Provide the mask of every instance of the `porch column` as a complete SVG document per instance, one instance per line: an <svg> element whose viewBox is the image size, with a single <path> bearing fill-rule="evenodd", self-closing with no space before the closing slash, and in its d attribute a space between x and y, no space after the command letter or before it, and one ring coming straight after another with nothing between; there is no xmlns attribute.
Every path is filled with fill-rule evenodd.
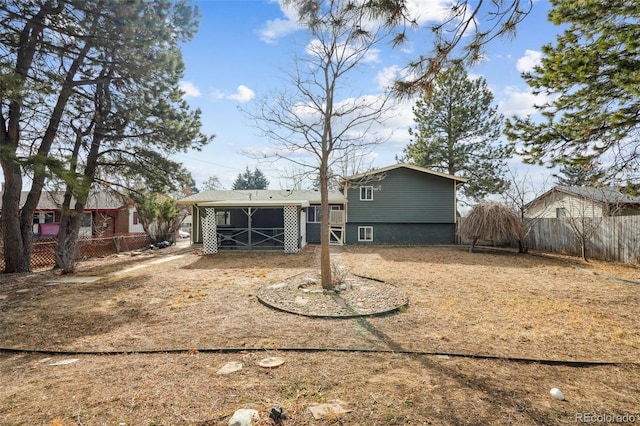
<svg viewBox="0 0 640 426"><path fill-rule="evenodd" d="M284 220L284 249L285 253L299 253L299 243L298 206L283 206Z"/></svg>
<svg viewBox="0 0 640 426"><path fill-rule="evenodd" d="M203 237L203 254L214 254L218 252L217 226L215 208L206 208L206 217L202 220L203 226L202 225Z"/></svg>

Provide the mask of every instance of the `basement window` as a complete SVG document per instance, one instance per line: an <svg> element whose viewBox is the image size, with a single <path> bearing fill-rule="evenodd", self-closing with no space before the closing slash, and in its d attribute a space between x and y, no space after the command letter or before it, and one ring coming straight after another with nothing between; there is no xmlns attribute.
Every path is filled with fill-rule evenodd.
<svg viewBox="0 0 640 426"><path fill-rule="evenodd" d="M373 227L371 226L362 226L358 227L358 241L365 242L372 242L373 240Z"/></svg>

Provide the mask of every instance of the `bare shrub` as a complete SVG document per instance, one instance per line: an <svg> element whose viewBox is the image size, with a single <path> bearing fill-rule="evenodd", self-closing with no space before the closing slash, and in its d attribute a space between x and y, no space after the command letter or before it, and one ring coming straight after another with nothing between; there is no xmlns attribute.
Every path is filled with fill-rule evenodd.
<svg viewBox="0 0 640 426"><path fill-rule="evenodd" d="M520 218L516 212L504 205L498 203L488 202L484 202L477 205L461 223L460 232L463 237L472 240L470 251L472 252L477 241L480 240L488 240L496 243L514 240L519 240L525 233L524 227Z"/></svg>
<svg viewBox="0 0 640 426"><path fill-rule="evenodd" d="M348 267L340 262L332 260L331 263L332 282L334 286L344 283L349 273Z"/></svg>

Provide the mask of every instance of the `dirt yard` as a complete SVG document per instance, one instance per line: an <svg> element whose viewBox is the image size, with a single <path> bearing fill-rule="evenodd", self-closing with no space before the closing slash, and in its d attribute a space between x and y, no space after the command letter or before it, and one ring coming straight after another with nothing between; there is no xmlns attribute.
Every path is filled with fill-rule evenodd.
<svg viewBox="0 0 640 426"><path fill-rule="evenodd" d="M225 253L207 256L192 248L171 248L133 257L123 256L82 262L77 275L96 280L66 280L50 270L0 279L0 425L227 425L234 412L242 407L258 410L261 419L255 425L272 425L269 410L280 405L288 416L281 425L538 425L640 422L640 268L541 255L521 255L508 251L487 251L470 254L462 247L348 247L335 249L331 258L347 266L352 273L383 281L405 292L409 305L386 316L350 318L315 318L274 310L259 302L256 296L264 286L273 285L316 267L319 253L312 246L297 256L278 253ZM347 412L315 419L309 408L335 402ZM274 369L257 365L265 357L281 357L285 363ZM231 361L242 363L242 370L220 375L219 368ZM553 387L561 389L566 399L560 402L549 394Z"/></svg>

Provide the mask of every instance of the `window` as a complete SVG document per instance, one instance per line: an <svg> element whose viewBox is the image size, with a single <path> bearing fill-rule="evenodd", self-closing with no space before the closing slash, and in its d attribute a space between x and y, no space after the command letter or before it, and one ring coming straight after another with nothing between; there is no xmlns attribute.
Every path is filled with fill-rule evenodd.
<svg viewBox="0 0 640 426"><path fill-rule="evenodd" d="M307 210L307 222L310 223L319 223L320 221L321 206L310 206Z"/></svg>
<svg viewBox="0 0 640 426"><path fill-rule="evenodd" d="M317 205L307 207L307 223L321 223L321 206ZM329 205L330 210L342 210L341 205ZM331 218L331 212L330 215Z"/></svg>
<svg viewBox="0 0 640 426"><path fill-rule="evenodd" d="M54 212L45 212L44 215L44 223L53 223L54 221L55 216Z"/></svg>
<svg viewBox="0 0 640 426"><path fill-rule="evenodd" d="M360 187L360 200L363 201L372 201L373 199L373 187L371 186L362 186L364 187Z"/></svg>
<svg viewBox="0 0 640 426"><path fill-rule="evenodd" d="M371 226L360 226L362 227L358 227L358 241L373 241L373 227Z"/></svg>
<svg viewBox="0 0 640 426"><path fill-rule="evenodd" d="M566 218L567 216L567 209L565 208L556 208L556 218L560 219L562 218Z"/></svg>
<svg viewBox="0 0 640 426"><path fill-rule="evenodd" d="M228 211L216 211L216 224L219 225L229 225L231 224L230 219L230 212Z"/></svg>
<svg viewBox="0 0 640 426"><path fill-rule="evenodd" d="M139 220L138 213L136 210L134 213L133 211L133 225L135 225L139 224Z"/></svg>
<svg viewBox="0 0 640 426"><path fill-rule="evenodd" d="M81 227L86 228L91 228L92 226L92 218L91 213L86 213L82 215L81 222Z"/></svg>
<svg viewBox="0 0 640 426"><path fill-rule="evenodd" d="M35 224L39 224L40 222L40 213L34 213L32 223Z"/></svg>

